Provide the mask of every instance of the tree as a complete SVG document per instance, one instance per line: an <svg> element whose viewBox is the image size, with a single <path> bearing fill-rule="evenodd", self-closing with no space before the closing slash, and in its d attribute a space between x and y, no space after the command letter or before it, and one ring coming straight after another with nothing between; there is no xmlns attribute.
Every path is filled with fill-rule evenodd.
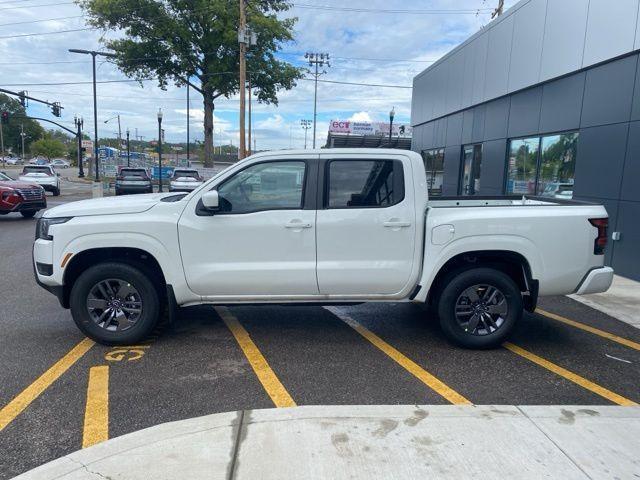
<svg viewBox="0 0 640 480"><path fill-rule="evenodd" d="M116 53L116 63L126 75L141 80L155 75L161 88L166 88L170 81L179 86L188 85L203 95L204 111L205 164L211 167L213 148L213 117L214 101L220 97L228 98L239 92L239 45L238 40L239 0L78 0L88 15L90 24L96 27L124 32L126 37L104 41L105 45ZM304 71L278 59L274 55L285 42L293 40L293 27L297 18L278 18L278 14L288 11L291 6L288 0L252 0L247 6L247 22L258 37L258 44L250 48L247 55L247 67L259 102L278 104L277 91L292 89Z"/></svg>
<svg viewBox="0 0 640 480"><path fill-rule="evenodd" d="M9 112L9 125L2 125L5 150L7 151L11 150L15 154L21 152L21 125L23 125L26 142L39 139L43 136L45 131L43 127L36 121L25 117L26 113L19 101L4 94L0 94L0 111L5 111Z"/></svg>
<svg viewBox="0 0 640 480"><path fill-rule="evenodd" d="M50 160L56 157L61 157L66 155L67 149L64 143L59 140L53 138L49 135L44 136L46 137L32 143L30 147L32 154L43 156Z"/></svg>

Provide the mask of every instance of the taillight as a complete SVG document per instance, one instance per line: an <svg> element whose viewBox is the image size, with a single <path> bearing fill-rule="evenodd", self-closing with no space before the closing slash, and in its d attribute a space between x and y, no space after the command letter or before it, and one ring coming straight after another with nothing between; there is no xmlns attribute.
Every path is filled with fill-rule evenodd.
<svg viewBox="0 0 640 480"><path fill-rule="evenodd" d="M588 220L593 226L597 228L598 234L594 242L594 255L603 255L607 242L608 218L594 218Z"/></svg>

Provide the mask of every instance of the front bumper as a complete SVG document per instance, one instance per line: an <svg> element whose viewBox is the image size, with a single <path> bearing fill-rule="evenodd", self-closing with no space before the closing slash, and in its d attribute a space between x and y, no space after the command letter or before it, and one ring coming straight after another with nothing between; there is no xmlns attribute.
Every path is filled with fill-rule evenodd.
<svg viewBox="0 0 640 480"><path fill-rule="evenodd" d="M613 281L614 271L611 267L601 267L590 270L579 286L575 293L581 295L606 292L610 287Z"/></svg>
<svg viewBox="0 0 640 480"><path fill-rule="evenodd" d="M51 242L37 240L34 245L33 254L33 261L32 261L35 280L38 285L56 296L61 306L65 308L69 308L67 302L65 302L64 287L55 277L55 275L43 275L39 274L36 267L36 263L51 265L53 271L52 258L52 253Z"/></svg>

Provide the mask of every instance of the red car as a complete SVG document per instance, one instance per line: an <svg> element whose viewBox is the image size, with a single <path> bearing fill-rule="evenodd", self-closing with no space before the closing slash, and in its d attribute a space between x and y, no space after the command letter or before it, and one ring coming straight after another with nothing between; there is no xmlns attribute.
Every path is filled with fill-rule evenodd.
<svg viewBox="0 0 640 480"><path fill-rule="evenodd" d="M38 210L43 209L47 207L45 192L43 188L38 185L24 182L16 181L12 179L0 171L0 215L3 215L14 212L20 212L26 218L32 218Z"/></svg>

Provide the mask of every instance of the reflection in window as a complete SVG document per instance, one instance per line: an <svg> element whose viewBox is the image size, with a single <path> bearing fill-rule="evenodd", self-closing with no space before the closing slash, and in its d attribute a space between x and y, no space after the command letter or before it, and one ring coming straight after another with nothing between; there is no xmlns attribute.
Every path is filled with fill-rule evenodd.
<svg viewBox="0 0 640 480"><path fill-rule="evenodd" d="M257 211L279 209L301 209L305 166L305 162L295 161L288 162L272 162L253 165L237 173L218 188L220 200L221 211L235 213L248 213Z"/></svg>
<svg viewBox="0 0 640 480"><path fill-rule="evenodd" d="M510 141L508 171L506 192L514 194L528 194L570 199L573 195L574 175L577 152L578 132L569 133L513 140Z"/></svg>
<svg viewBox="0 0 640 480"><path fill-rule="evenodd" d="M480 180L482 153L482 144L463 146L463 165L461 191L461 195L470 196L479 194L480 184Z"/></svg>
<svg viewBox="0 0 640 480"><path fill-rule="evenodd" d="M437 149L426 150L422 152L423 159L426 173L428 190L429 196L442 196L442 189L444 174L444 149L441 148Z"/></svg>
<svg viewBox="0 0 640 480"><path fill-rule="evenodd" d="M540 167L537 190L537 195L571 199L573 195L573 191L578 133L574 132L565 134L542 137L542 146Z"/></svg>
<svg viewBox="0 0 640 480"><path fill-rule="evenodd" d="M399 164L397 174L399 178L395 178L393 161L346 160L344 161L330 161L329 166L329 183L328 206L332 208L383 207L393 205L400 202L403 197L403 190L396 187L402 184L401 166Z"/></svg>
<svg viewBox="0 0 640 480"><path fill-rule="evenodd" d="M529 138L514 140L510 142L508 166L507 187L507 193L512 194L535 194L535 186L540 143L540 137Z"/></svg>

